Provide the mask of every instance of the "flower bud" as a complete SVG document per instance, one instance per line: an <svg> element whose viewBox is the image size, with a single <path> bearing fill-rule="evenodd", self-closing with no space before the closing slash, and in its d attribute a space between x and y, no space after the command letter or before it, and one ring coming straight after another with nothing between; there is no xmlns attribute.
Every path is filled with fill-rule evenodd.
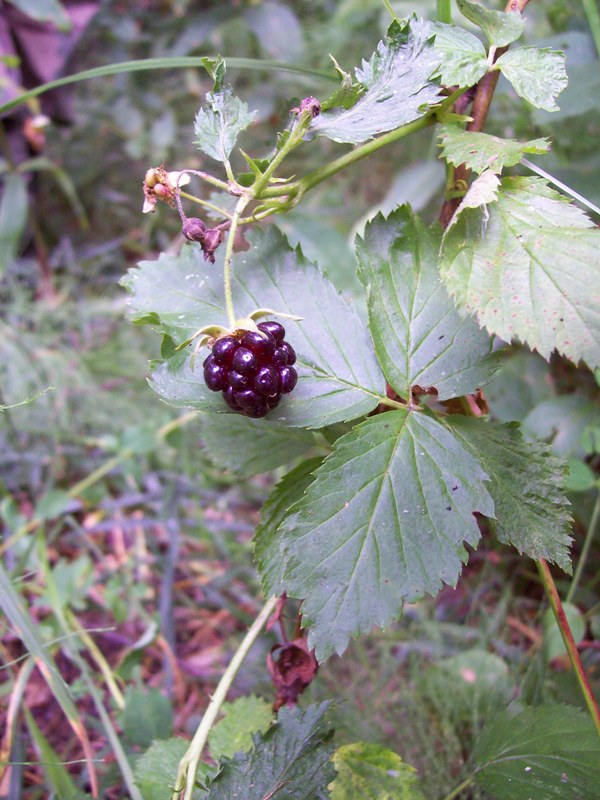
<svg viewBox="0 0 600 800"><path fill-rule="evenodd" d="M206 226L202 220L198 218L187 218L183 224L182 231L184 237L190 241L199 242L203 242L205 238Z"/></svg>

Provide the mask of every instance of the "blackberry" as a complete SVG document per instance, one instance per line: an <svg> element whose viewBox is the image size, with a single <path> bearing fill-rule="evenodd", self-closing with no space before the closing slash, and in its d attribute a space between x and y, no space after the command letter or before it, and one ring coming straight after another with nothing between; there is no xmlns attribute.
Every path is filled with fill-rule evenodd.
<svg viewBox="0 0 600 800"><path fill-rule="evenodd" d="M253 418L263 417L279 404L282 395L289 393L294 389L298 377L293 365L296 361L296 354L293 347L285 339L285 329L279 322L265 321L257 325L260 332L244 331L239 336L227 335L217 339L203 365L204 377L207 387L213 391L221 391L225 401L232 410Z"/></svg>

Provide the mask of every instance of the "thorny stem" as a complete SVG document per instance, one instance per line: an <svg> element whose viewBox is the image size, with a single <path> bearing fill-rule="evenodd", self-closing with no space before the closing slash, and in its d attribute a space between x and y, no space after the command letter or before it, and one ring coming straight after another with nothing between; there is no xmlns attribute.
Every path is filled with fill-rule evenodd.
<svg viewBox="0 0 600 800"><path fill-rule="evenodd" d="M207 741L209 733L239 669L266 622L276 608L279 598L275 596L269 599L249 629L231 660L220 681L203 716L200 724L187 750L179 764L175 787L172 796L172 800L190 800L193 792L197 768Z"/></svg>
<svg viewBox="0 0 600 800"><path fill-rule="evenodd" d="M600 492L599 490L596 500L589 525L585 537L583 546L575 572L574 576L568 591L565 602L570 603L575 594L589 554L590 549L598 522L600 518Z"/></svg>
<svg viewBox="0 0 600 800"><path fill-rule="evenodd" d="M250 201L249 197L244 195L239 199L230 222L229 231L224 259L224 290L227 314L231 330L235 325L236 318L233 304L231 282L231 264L236 233L243 210Z"/></svg>
<svg viewBox="0 0 600 800"><path fill-rule="evenodd" d="M482 131L486 121L491 103L500 74L497 69L489 72L478 82L471 113L472 121L468 124L466 129L471 132L478 132ZM440 221L443 227L447 227L461 200L461 196L450 196L443 205L440 215ZM459 183L466 185L469 175L469 169L463 164L454 169L451 183L455 186ZM518 12L522 13L529 0L509 0L505 8L505 12ZM508 50L508 47L498 47L493 54L493 63Z"/></svg>
<svg viewBox="0 0 600 800"><path fill-rule="evenodd" d="M572 666L594 725L600 737L600 709L592 691L589 681L587 677L557 589L545 558L535 562L543 585L566 648Z"/></svg>

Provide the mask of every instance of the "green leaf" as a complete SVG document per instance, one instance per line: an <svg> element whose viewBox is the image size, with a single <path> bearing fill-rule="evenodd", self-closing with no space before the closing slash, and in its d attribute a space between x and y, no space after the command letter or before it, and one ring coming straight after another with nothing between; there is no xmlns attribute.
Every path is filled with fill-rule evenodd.
<svg viewBox="0 0 600 800"><path fill-rule="evenodd" d="M248 127L254 119L256 112L249 112L247 104L235 96L230 88L226 88L220 91L206 94L207 103L205 108L201 108L195 117L194 130L197 137L195 142L202 151L218 161L226 162L235 144L240 133Z"/></svg>
<svg viewBox="0 0 600 800"><path fill-rule="evenodd" d="M279 532L280 526L291 512L293 507L303 496L307 488L314 480L314 472L322 464L323 458L306 459L282 478L270 494L261 510L261 520L256 530L255 541L255 559L259 570L266 595L283 594L281 583L284 563L280 552L281 536Z"/></svg>
<svg viewBox="0 0 600 800"><path fill-rule="evenodd" d="M580 492L587 491L595 485L597 479L594 473L587 463L578 459L569 459L568 464L568 474L566 478L566 487L567 491L576 492Z"/></svg>
<svg viewBox="0 0 600 800"><path fill-rule="evenodd" d="M386 39L380 42L376 51L368 62L363 62L363 68L356 71L357 80L366 90L350 108L329 112L323 112L312 121L310 129L339 142L356 144L372 138L381 133L398 128L424 115L428 107L441 99L440 87L431 81L430 77L439 64L440 57L433 47L432 30L428 22L412 18L401 23L396 21L390 26Z"/></svg>
<svg viewBox="0 0 600 800"><path fill-rule="evenodd" d="M546 182L538 178L503 178L496 203L475 208L460 208L446 232L442 245L440 268L446 284L460 306L476 314L481 324L508 341L517 336L547 358L554 349L576 362L582 359L592 368L600 364L600 318L597 300L600 295L600 262L598 258L600 232L583 212L549 187Z"/></svg>
<svg viewBox="0 0 600 800"><path fill-rule="evenodd" d="M558 705L543 705L524 709L517 714L506 711L490 720L477 739L473 755L477 769L476 782L498 800L530 800L536 798L547 800L565 800L568 796L580 800L596 800L600 783L600 742L591 721L586 713L574 707Z"/></svg>
<svg viewBox="0 0 600 800"><path fill-rule="evenodd" d="M306 430L294 429L271 420L253 419L239 415L226 415L204 414L201 418L201 429L202 439L209 458L218 466L226 468L241 476L246 477L269 471L286 464L301 456L317 443L316 435Z"/></svg>
<svg viewBox="0 0 600 800"><path fill-rule="evenodd" d="M534 106L549 111L556 111L560 109L555 101L557 96L566 88L568 80L565 68L565 57L562 52L532 47L522 47L503 54L495 63L494 67L501 69L502 73L513 86L518 95Z"/></svg>
<svg viewBox="0 0 600 800"><path fill-rule="evenodd" d="M403 398L409 398L411 386L436 387L439 401L473 392L488 381L496 367L496 359L490 356L492 344L489 336L471 319L460 316L440 279L437 263L442 230L437 226L429 229L404 205L386 219L380 215L366 227L364 241L358 240L356 246L360 278L367 290L369 322L377 354L388 382Z"/></svg>
<svg viewBox="0 0 600 800"><path fill-rule="evenodd" d="M238 797L247 800L282 800L289 798L309 798L313 800L325 800L329 797L327 785L333 777L333 768L329 761L333 748L333 729L324 718L329 703L309 706L304 712L297 707L283 707L280 711L276 722L265 735L258 734L254 738L254 747L250 753L236 755L230 760L224 760L221 771L211 784L208 800L231 800Z"/></svg>
<svg viewBox="0 0 600 800"><path fill-rule="evenodd" d="M297 250L292 250L281 233L272 226L265 230L256 230L247 236L252 248L234 257L233 298L238 317L247 315L259 306L301 317L301 321L285 320L286 336L297 352L298 385L268 417L273 420L297 427L315 428L345 420L358 418L374 409L384 394L384 381L366 329L355 310L340 297L331 283ZM157 261L140 263L140 269L132 270L124 282L133 294L129 304L136 313L158 312L163 331L180 343L208 324L227 325L222 283L222 248L217 253L217 266L206 265L197 246L189 246L177 257L163 255ZM161 366L152 379L153 388L170 402L203 410L228 411L220 396L205 387L199 353L195 369L178 357ZM348 357L348 342L352 343L352 359Z"/></svg>
<svg viewBox="0 0 600 800"><path fill-rule="evenodd" d="M330 54L340 81L340 86L321 104L322 112L326 111L332 108L343 108L347 109L353 106L365 88L359 83L353 81L351 74L344 71L338 64L334 57Z"/></svg>
<svg viewBox="0 0 600 800"><path fill-rule="evenodd" d="M156 739L167 739L172 735L173 715L171 704L168 698L164 696L155 688L150 688L146 690L129 687L126 693L125 700L125 706L122 717L122 722L124 733L131 743L147 748Z"/></svg>
<svg viewBox="0 0 600 800"><path fill-rule="evenodd" d="M394 752L377 744L359 742L342 746L337 749L332 759L338 775L330 786L332 800L407 800L424 800L418 788L416 770L411 766L402 761L401 757Z"/></svg>
<svg viewBox="0 0 600 800"><path fill-rule="evenodd" d="M442 157L455 166L465 164L467 168L479 174L488 169L495 173L501 173L504 168L518 164L525 153L534 153L539 154L547 152L550 147L549 139L537 139L521 143L514 140L504 139L483 133L466 131L460 125L452 124L442 125L439 136L441 140Z"/></svg>
<svg viewBox="0 0 600 800"><path fill-rule="evenodd" d="M527 442L522 438L519 424L495 425L481 420L454 415L446 421L453 432L478 459L491 480L488 488L494 502L497 534L500 541L513 546L533 559L544 558L557 564L566 572L571 573L569 549L571 543L568 506L564 488L565 465L553 456L550 447L540 442Z"/></svg>
<svg viewBox="0 0 600 800"><path fill-rule="evenodd" d="M173 738L165 740L156 740L137 761L135 769L135 781L142 793L144 800L165 800L172 795L176 780L179 763L189 747L189 742L181 738ZM196 777L197 781L205 782L217 772L216 768L201 762ZM200 800L207 797L206 791L196 789L192 796L194 800Z"/></svg>
<svg viewBox="0 0 600 800"><path fill-rule="evenodd" d="M474 547L480 536L473 512L494 516L493 502L483 482L488 478L479 464L448 429L424 413L397 410L369 418L335 443L332 454L326 458L296 509L281 525L282 555L285 565L283 584L288 595L303 599L303 620L309 631L309 643L320 662L334 651L342 654L351 636L366 632L376 625L382 627L398 617L404 600L414 600L427 593L435 595L444 583L454 585L468 556L463 541Z"/></svg>
<svg viewBox="0 0 600 800"><path fill-rule="evenodd" d="M530 435L549 441L555 453L563 458L573 455L584 456L584 449L582 445L582 438L588 426L598 422L599 412L597 401L591 399L582 394L571 393L545 400L537 404L523 421L523 429Z"/></svg>
<svg viewBox="0 0 600 800"><path fill-rule="evenodd" d="M470 0L455 0L462 14L468 19L483 30L491 45L497 47L507 46L520 37L524 29L525 21L520 12L505 12L490 10L479 4Z"/></svg>
<svg viewBox="0 0 600 800"><path fill-rule="evenodd" d="M68 493L62 490L56 489L49 489L38 502L36 506L35 513L36 519L43 521L53 519L62 515L66 510L68 506L72 501Z"/></svg>
<svg viewBox="0 0 600 800"><path fill-rule="evenodd" d="M436 22L431 24L435 34L435 49L440 55L441 61L435 76L439 75L443 85L450 86L469 87L475 85L488 71L489 66L485 49L480 40L471 33L459 27L453 25Z"/></svg>
<svg viewBox="0 0 600 800"><path fill-rule="evenodd" d="M72 26L71 20L67 12L61 3L56 0L6 0L12 5L27 16L39 22L49 22L56 26L60 31L66 32L71 30Z"/></svg>
<svg viewBox="0 0 600 800"><path fill-rule="evenodd" d="M28 195L26 182L23 176L13 173L4 176L0 200L0 277L18 255L22 236L27 222L28 214Z"/></svg>
<svg viewBox="0 0 600 800"><path fill-rule="evenodd" d="M273 720L273 713L271 704L253 695L241 697L230 703L224 703L221 709L224 716L210 731L208 743L211 756L217 762L223 757L232 758L235 753L248 751L252 746L252 734L259 732L264 734L270 726Z"/></svg>
<svg viewBox="0 0 600 800"><path fill-rule="evenodd" d="M561 631L557 623L552 609L548 608L545 612L542 620L543 632L543 652L547 664L555 658L559 656L567 656L567 651L562 636ZM585 635L586 625L586 621L581 611L571 603L563 602L563 608L576 645L582 641Z"/></svg>

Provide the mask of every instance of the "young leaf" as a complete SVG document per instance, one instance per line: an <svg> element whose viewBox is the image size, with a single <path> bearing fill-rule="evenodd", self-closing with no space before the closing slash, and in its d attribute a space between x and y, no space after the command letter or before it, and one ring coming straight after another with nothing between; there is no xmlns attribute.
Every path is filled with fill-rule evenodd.
<svg viewBox="0 0 600 800"><path fill-rule="evenodd" d="M560 107L555 103L556 98L567 86L568 80L565 68L565 56L562 52L532 47L523 47L504 53L495 63L495 68L501 69L502 73L513 86L518 95L534 106L549 111L558 111Z"/></svg>
<svg viewBox="0 0 600 800"><path fill-rule="evenodd" d="M575 707L563 705L543 705L525 708L517 714L506 711L491 719L477 738L473 756L476 767L476 782L488 793L498 800L529 800L533 797L560 800L570 796L582 800L596 800L600 783L600 742L588 715Z"/></svg>
<svg viewBox="0 0 600 800"><path fill-rule="evenodd" d="M534 559L544 558L557 564L566 572L571 573L569 549L571 543L568 506L564 488L565 465L553 456L549 447L541 442L527 442L522 438L519 424L499 425L487 424L481 420L454 415L446 421L452 431L481 463L491 480L488 489L494 501L497 537L505 544L511 544L520 552Z"/></svg>
<svg viewBox="0 0 600 800"><path fill-rule="evenodd" d="M485 49L480 40L471 33L459 27L453 25L436 22L431 25L435 33L435 49L440 54L441 60L437 71L433 76L439 76L443 85L450 86L469 87L474 85L486 74L489 66Z"/></svg>
<svg viewBox="0 0 600 800"><path fill-rule="evenodd" d="M125 698L125 707L122 717L123 730L130 742L147 748L156 739L167 739L172 735L173 719L173 713L170 700L154 688L150 687L147 691L130 687L127 691Z"/></svg>
<svg viewBox="0 0 600 800"><path fill-rule="evenodd" d="M299 321L285 319L286 337L297 351L299 380L294 392L268 417L296 427L317 428L340 421L358 418L374 409L384 392L384 381L365 327L354 309L341 298L331 283L297 250L292 250L281 233L272 226L265 231L256 230L249 234L250 249L234 258L233 301L239 317L261 306L303 318ZM179 257L164 256L153 262L142 262L139 270L131 270L124 283L133 294L129 305L137 314L158 313L163 331L180 343L208 324L228 325L224 306L221 265L222 249L217 252L217 266L205 265L196 246L187 246ZM194 371L189 361L182 365L180 356L170 360L153 375L152 387L170 402L204 410L226 410L220 397L206 388L202 373L200 352ZM348 354L348 342L352 344L352 358Z"/></svg>
<svg viewBox="0 0 600 800"><path fill-rule="evenodd" d="M164 800L172 794L177 774L179 763L189 746L189 742L181 738L173 738L165 740L157 740L137 760L135 770L135 782L141 791L145 800ZM216 768L207 764L201 763L196 776L198 782L206 782L217 772ZM202 800L207 797L206 791L195 789L193 795L193 800Z"/></svg>
<svg viewBox="0 0 600 800"><path fill-rule="evenodd" d="M304 598L303 619L309 630L309 647L315 647L318 661L335 651L342 654L351 636L368 631L375 625L382 627L399 616L404 600L413 600L427 593L435 595L444 583L454 585L467 558L464 542L475 546L480 536L473 512L493 516L493 502L483 482L488 478L478 463L449 430L426 414L397 410L369 418L335 443L333 453L326 458L293 514L286 519L280 529L282 557L285 563L283 586L290 596Z"/></svg>
<svg viewBox="0 0 600 800"><path fill-rule="evenodd" d="M441 140L442 157L455 166L465 164L467 168L479 174L488 169L495 173L501 173L504 168L518 164L525 153L534 153L539 154L547 152L550 147L549 139L538 139L521 143L514 140L504 139L484 133L466 131L460 125L452 124L442 125L439 136Z"/></svg>
<svg viewBox="0 0 600 800"><path fill-rule="evenodd" d="M377 744L358 742L342 746L337 749L332 759L338 774L331 786L331 800L388 800L424 800L418 788L416 770L405 762L394 752Z"/></svg>
<svg viewBox="0 0 600 800"><path fill-rule="evenodd" d="M257 112L249 112L247 104L235 96L230 88L226 88L219 91L206 94L207 106L199 110L195 118L194 130L197 137L196 143L201 150L216 160L223 162L227 161L240 133L251 124Z"/></svg>
<svg viewBox="0 0 600 800"><path fill-rule="evenodd" d="M232 758L236 752L247 752L252 746L252 734L258 732L265 733L272 723L273 713L271 704L253 695L240 697L231 703L224 703L221 709L224 717L211 729L208 742L211 756L217 763L221 757Z"/></svg>
<svg viewBox="0 0 600 800"><path fill-rule="evenodd" d="M243 477L247 477L272 470L286 464L301 456L318 442L315 433L301 429L295 429L269 419L253 419L240 415L225 415L203 414L201 418L201 432L204 445L209 457L217 466L225 468Z"/></svg>
<svg viewBox="0 0 600 800"><path fill-rule="evenodd" d="M497 47L507 46L520 37L524 30L525 20L519 12L505 12L490 10L476 2L469 0L457 0L457 4L462 14L468 19L483 30L491 45Z"/></svg>
<svg viewBox="0 0 600 800"><path fill-rule="evenodd" d="M249 753L236 755L230 760L224 760L221 771L211 784L207 800L230 800L237 797L246 800L283 800L287 798L309 798L313 800L325 800L329 797L327 786L334 776L334 770L329 761L333 748L333 729L324 718L329 704L311 705L304 712L297 707L283 707L280 711L276 722L267 733L254 736L254 747Z"/></svg>
<svg viewBox="0 0 600 800"><path fill-rule="evenodd" d="M489 206L459 209L443 239L440 265L443 279L459 305L476 314L481 324L508 341L517 336L547 358L554 349L576 362L582 359L592 368L600 364L600 317L597 312L600 293L600 262L598 255L600 232L583 212L537 178L503 178L496 203Z"/></svg>
<svg viewBox="0 0 600 800"><path fill-rule="evenodd" d="M428 22L412 18L401 23L396 21L390 26L386 39L380 42L376 51L368 62L363 61L363 68L356 70L357 80L366 90L350 108L331 112L325 112L315 117L311 124L311 130L324 135L338 142L356 144L374 137L381 133L395 129L424 115L428 107L440 100L440 87L431 81L430 77L439 64L440 58L432 44L432 30Z"/></svg>
<svg viewBox="0 0 600 800"><path fill-rule="evenodd" d="M303 496L307 488L314 481L314 472L322 464L323 458L304 459L299 465L283 477L270 494L261 510L261 520L256 530L255 539L255 559L262 581L266 596L284 593L281 584L283 563L280 551L281 536L278 529L290 513L293 507Z"/></svg>
<svg viewBox="0 0 600 800"><path fill-rule="evenodd" d="M385 220L381 215L366 226L364 241L358 240L356 248L359 266L359 276L367 291L369 322L377 354L387 379L396 392L405 398L409 397L411 386L436 387L438 399L443 400L472 392L489 380L496 366L496 358L490 357L492 343L489 336L471 319L460 316L440 279L437 264L441 231L440 227L428 228L404 205Z"/></svg>

